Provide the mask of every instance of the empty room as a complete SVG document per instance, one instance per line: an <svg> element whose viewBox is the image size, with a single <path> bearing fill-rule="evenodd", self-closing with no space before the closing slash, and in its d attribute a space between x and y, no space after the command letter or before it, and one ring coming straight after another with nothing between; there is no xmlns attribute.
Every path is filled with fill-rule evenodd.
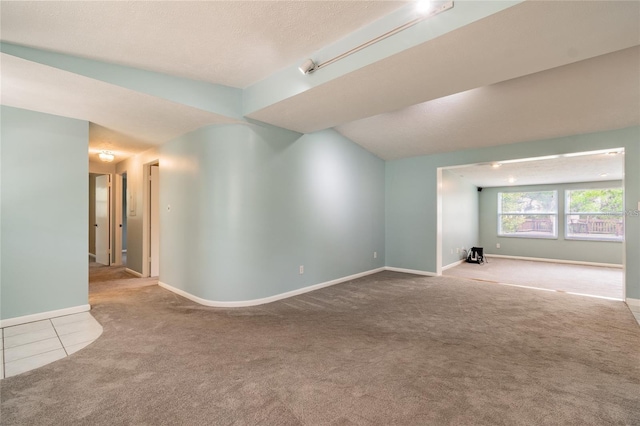
<svg viewBox="0 0 640 426"><path fill-rule="evenodd" d="M0 423L4 425L77 424L355 425L532 424L634 425L640 417L640 1L101 1L53 2L1 0L0 17ZM471 247L484 249L479 264L464 261Z"/></svg>
<svg viewBox="0 0 640 426"><path fill-rule="evenodd" d="M624 150L617 149L487 163L444 169L442 175L442 233L443 273L448 276L462 277L484 282L493 282L625 301L623 252L625 219L624 208ZM482 254L474 257L473 246L482 249Z"/></svg>

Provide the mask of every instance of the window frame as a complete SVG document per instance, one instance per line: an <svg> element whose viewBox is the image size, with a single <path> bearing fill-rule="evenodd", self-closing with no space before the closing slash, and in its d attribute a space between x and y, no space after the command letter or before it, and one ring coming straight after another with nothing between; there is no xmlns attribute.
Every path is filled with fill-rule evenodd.
<svg viewBox="0 0 640 426"><path fill-rule="evenodd" d="M624 187L607 187L605 188L584 188L566 189L564 196L565 207L564 210L564 221L565 227L564 236L565 240L585 241L604 242L619 242L621 243L625 241L624 191ZM623 205L621 210L617 212L572 212L570 206L571 206L570 197L572 192L583 191L590 191L592 190L620 190L622 193L622 201ZM622 229L619 237L588 237L572 235L570 232L571 227L569 221L570 216L612 216L620 218L621 220Z"/></svg>
<svg viewBox="0 0 640 426"><path fill-rule="evenodd" d="M559 237L559 232L558 228L559 222L559 216L558 189L552 190L524 191L502 191L497 193L497 236L501 238L517 238L536 239L557 240ZM511 194L513 193L527 194L532 193L552 193L555 200L555 212L502 212L502 198L503 194ZM520 233L503 233L503 216L550 216L552 220L553 233L545 235L541 234L528 235L524 232Z"/></svg>

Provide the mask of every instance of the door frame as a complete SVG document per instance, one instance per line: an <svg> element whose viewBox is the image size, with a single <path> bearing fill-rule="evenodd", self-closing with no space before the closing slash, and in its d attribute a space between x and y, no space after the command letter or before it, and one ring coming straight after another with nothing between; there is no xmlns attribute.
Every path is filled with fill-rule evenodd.
<svg viewBox="0 0 640 426"><path fill-rule="evenodd" d="M125 170L124 172L115 174L114 184L115 190L115 221L113 226L115 237L114 249L115 253L113 260L115 265L122 265L122 224L126 217L123 217L122 211L123 185L123 174L127 172Z"/></svg>
<svg viewBox="0 0 640 426"><path fill-rule="evenodd" d="M108 222L107 228L108 260L109 264L105 266L109 266L112 265L114 260L113 255L113 204L114 198L113 177L113 173L92 173L98 176L107 176L107 186L108 192L107 199L108 203L107 210ZM97 262L98 249L97 248L97 240L96 242L96 249L95 258Z"/></svg>
<svg viewBox="0 0 640 426"><path fill-rule="evenodd" d="M151 215L151 204L150 200L151 194L150 190L151 174L151 166L160 166L159 158L143 164L143 183L142 187L143 193L143 201L142 246L142 277L150 277L151 270L150 265L151 231L150 233Z"/></svg>

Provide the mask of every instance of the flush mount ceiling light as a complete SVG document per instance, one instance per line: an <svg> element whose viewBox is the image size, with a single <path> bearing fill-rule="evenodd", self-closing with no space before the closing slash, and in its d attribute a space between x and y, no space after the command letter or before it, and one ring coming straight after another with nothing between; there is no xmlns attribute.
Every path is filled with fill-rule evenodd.
<svg viewBox="0 0 640 426"><path fill-rule="evenodd" d="M509 177L508 179L508 183L515 183L517 179L516 179L513 177Z"/></svg>
<svg viewBox="0 0 640 426"><path fill-rule="evenodd" d="M503 165L500 163L493 163L492 162L491 167L495 169L500 167Z"/></svg>
<svg viewBox="0 0 640 426"><path fill-rule="evenodd" d="M317 64L311 59L307 59L298 69L304 74L309 74L359 51L396 34L404 30L413 26L426 19L453 8L454 2L450 1L438 2L434 4L432 1L424 0L420 0L416 2L416 10L420 16L381 35L363 43L341 54L323 62Z"/></svg>
<svg viewBox="0 0 640 426"><path fill-rule="evenodd" d="M99 153L99 157L101 161L106 162L111 162L113 161L115 157L113 153L110 151L102 151Z"/></svg>

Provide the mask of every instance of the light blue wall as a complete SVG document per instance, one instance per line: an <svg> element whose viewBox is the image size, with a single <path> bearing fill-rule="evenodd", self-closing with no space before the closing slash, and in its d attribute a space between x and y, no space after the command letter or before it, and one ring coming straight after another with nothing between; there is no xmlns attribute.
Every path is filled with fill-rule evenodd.
<svg viewBox="0 0 640 426"><path fill-rule="evenodd" d="M387 266L436 272L437 210L436 198L437 192L437 169L441 167L570 153L621 147L625 147L625 203L628 209L636 209L640 199L640 126L623 129L507 145L488 148L455 152L390 161L386 162L386 254ZM625 245L626 267L626 297L640 299L640 216L628 216L626 220Z"/></svg>
<svg viewBox="0 0 640 426"><path fill-rule="evenodd" d="M2 42L0 46L0 52L67 71L157 97L214 113L228 118L232 121L242 119L241 113L242 107L242 90L226 86L208 83L130 67L21 46Z"/></svg>
<svg viewBox="0 0 640 426"><path fill-rule="evenodd" d="M456 250L464 248L467 250L471 247L479 245L479 218L478 214L479 206L479 195L478 188L461 178L452 171L443 170L442 177L442 265L446 266L464 258L463 253Z"/></svg>
<svg viewBox="0 0 640 426"><path fill-rule="evenodd" d="M305 135L274 128L250 125L207 126L162 146L160 158L161 250L160 281L211 301L241 301L262 298L370 270L384 266L384 162L331 130ZM304 265L304 275L299 274L299 265ZM378 254L377 260L372 257L375 250Z"/></svg>
<svg viewBox="0 0 640 426"><path fill-rule="evenodd" d="M564 217L565 191L572 189L605 188L622 187L622 181L614 181L612 182L599 182L571 183L554 185L514 186L507 187L485 188L480 194L480 234L481 244L487 254L493 254L566 260L616 264L622 264L623 256L623 242L613 242L570 240L565 239L565 222ZM541 191L558 190L558 239L542 239L507 237L497 237L497 193L502 192ZM495 248L497 243L501 245L500 249Z"/></svg>
<svg viewBox="0 0 640 426"><path fill-rule="evenodd" d="M2 106L1 111L1 245L2 260L0 275L0 318L5 319L88 304L88 261L87 257L88 225L88 122Z"/></svg>

